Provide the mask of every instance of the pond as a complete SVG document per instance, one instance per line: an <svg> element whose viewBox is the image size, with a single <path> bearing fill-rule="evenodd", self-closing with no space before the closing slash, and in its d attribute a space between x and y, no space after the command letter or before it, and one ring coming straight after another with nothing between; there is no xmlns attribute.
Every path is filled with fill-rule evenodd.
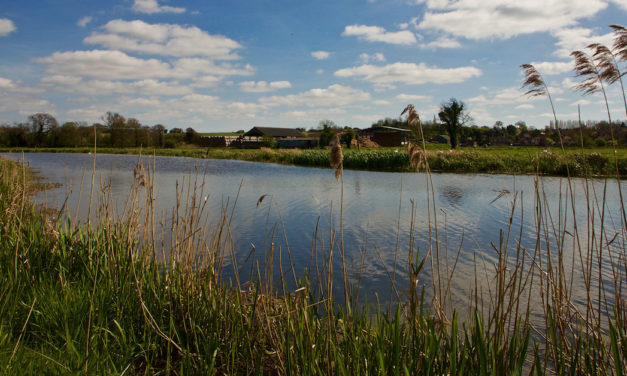
<svg viewBox="0 0 627 376"><path fill-rule="evenodd" d="M398 173L344 170L343 180L336 180L333 170L226 160L209 160L173 157L142 157L144 166L154 165L154 202L157 220L165 230L164 244L169 244L173 208L188 195L187 184L204 184L200 199L208 216L208 227L216 226L225 211L230 218L230 235L241 282L250 279L253 262L265 263L272 247L275 283L280 280L279 269L291 276L290 262L298 279L308 274L313 282L329 256L330 244L334 243L334 295L343 298L342 269L339 247L343 244L347 278L359 288L360 300L385 302L406 296L408 289L408 255L418 249L420 259L430 250L431 257L418 278L428 297L445 290L451 307L462 312L475 291L488 292L494 280L494 265L500 256L509 255L508 271L524 254L528 263L536 253L535 266L547 261L547 252L562 249L563 268L570 273L571 302L584 305L586 301L584 278L578 277L586 265L596 265L589 285L598 286L600 280L613 281L625 261L625 235L617 180L572 179L572 196L566 178L499 175ZM1 156L24 161L48 181L62 183L61 187L43 192L35 200L53 208L62 208L75 222L87 223L93 169L96 193L109 188L120 213L124 206L134 180L134 170L141 157L126 155L99 155L95 158L89 154L6 153ZM233 281L234 271L232 259L226 256L224 263L224 279ZM618 286L611 282L606 288L610 302ZM292 278L285 278L288 289L298 288ZM596 247L603 250L597 254L592 251ZM541 298L533 293L532 300Z"/></svg>

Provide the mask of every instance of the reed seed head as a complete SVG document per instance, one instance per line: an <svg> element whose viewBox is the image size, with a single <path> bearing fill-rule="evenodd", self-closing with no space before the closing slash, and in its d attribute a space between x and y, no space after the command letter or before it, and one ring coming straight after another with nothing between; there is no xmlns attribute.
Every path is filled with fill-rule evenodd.
<svg viewBox="0 0 627 376"><path fill-rule="evenodd" d="M577 77L585 77L584 81L574 87L575 90L582 91L585 96L597 92L601 89L600 84L600 73L592 58L586 53L582 51L574 51L569 54L575 58L575 65L574 69Z"/></svg>
<svg viewBox="0 0 627 376"><path fill-rule="evenodd" d="M530 89L524 95L537 96L542 96L547 94L546 85L541 75L535 68L532 64L522 64L521 67L525 76L525 79L521 88L525 88Z"/></svg>
<svg viewBox="0 0 627 376"><path fill-rule="evenodd" d="M403 111L402 110L401 116L405 114L406 113L408 113L408 119L407 117L408 125L412 126L417 125L420 121L419 115L418 114L415 110L415 108L412 104L408 104Z"/></svg>
<svg viewBox="0 0 627 376"><path fill-rule="evenodd" d="M620 72L617 66L615 57L611 50L603 44L598 43L594 43L587 46L592 52L592 56L596 63L599 73L599 78L602 80L612 84L619 80L621 76Z"/></svg>
<svg viewBox="0 0 627 376"><path fill-rule="evenodd" d="M333 144L330 155L330 166L336 169L335 174L337 180L341 174L342 176L342 169L343 155L338 134L336 133L333 139Z"/></svg>
<svg viewBox="0 0 627 376"><path fill-rule="evenodd" d="M612 48L619 61L627 61L627 28L619 25L609 25L614 30L615 34L614 41Z"/></svg>

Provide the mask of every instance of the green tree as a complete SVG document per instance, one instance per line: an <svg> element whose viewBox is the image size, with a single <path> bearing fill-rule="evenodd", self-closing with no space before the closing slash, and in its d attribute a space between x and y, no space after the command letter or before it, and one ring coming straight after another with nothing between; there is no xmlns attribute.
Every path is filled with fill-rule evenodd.
<svg viewBox="0 0 627 376"><path fill-rule="evenodd" d="M450 100L441 104L440 111L438 115L441 121L444 122L446 129L449 135L452 149L458 145L458 141L461 128L468 121L469 117L468 115L464 113L465 107L464 103L452 97Z"/></svg>
<svg viewBox="0 0 627 376"><path fill-rule="evenodd" d="M320 121L318 128L321 132L320 131L319 143L322 148L328 146L331 140L339 128L333 121L326 119Z"/></svg>
<svg viewBox="0 0 627 376"><path fill-rule="evenodd" d="M106 125L109 129L110 133L110 140L111 146L116 147L121 147L125 146L125 137L126 119L121 115L117 113L107 112L105 116Z"/></svg>
<svg viewBox="0 0 627 376"><path fill-rule="evenodd" d="M355 137L355 133L353 129L349 127L346 127L343 132L341 136L341 140L345 142L347 147L350 148L351 146L352 141Z"/></svg>
<svg viewBox="0 0 627 376"><path fill-rule="evenodd" d="M47 113L35 113L37 114L30 115L28 119L31 126L32 131L34 135L35 141L36 146L44 146L47 133L54 132L59 126L57 120L51 115ZM54 140L51 141L54 143Z"/></svg>
<svg viewBox="0 0 627 376"><path fill-rule="evenodd" d="M185 139L186 143L191 144L197 141L198 135L196 131L193 128L189 127L188 127L185 132Z"/></svg>

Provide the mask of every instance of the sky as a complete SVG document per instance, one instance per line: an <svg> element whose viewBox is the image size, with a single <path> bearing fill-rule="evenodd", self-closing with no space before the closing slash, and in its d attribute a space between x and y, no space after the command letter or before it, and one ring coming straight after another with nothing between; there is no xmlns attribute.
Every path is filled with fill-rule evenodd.
<svg viewBox="0 0 627 376"><path fill-rule="evenodd" d="M547 98L523 96L521 64L532 63L547 81L560 120L577 120L579 104L583 120L607 120L602 94L584 95L571 89L581 80L573 75L571 52L596 42L611 46L614 38L609 24L627 25L627 0L270 0L115 0L111 1L75 0L4 1L0 9L0 124L24 123L32 113L45 112L54 115L60 123L68 121L100 122L107 111L135 118L145 125L163 124L169 129L191 127L200 132L248 130L254 126L313 128L327 118L339 125L366 128L382 118L397 118L407 104L413 104L423 120L433 120L442 103L453 97L464 102L476 125L492 126L498 120L506 125L525 120L529 127L543 128L553 118ZM625 119L625 112L619 84L606 88L612 119Z"/></svg>

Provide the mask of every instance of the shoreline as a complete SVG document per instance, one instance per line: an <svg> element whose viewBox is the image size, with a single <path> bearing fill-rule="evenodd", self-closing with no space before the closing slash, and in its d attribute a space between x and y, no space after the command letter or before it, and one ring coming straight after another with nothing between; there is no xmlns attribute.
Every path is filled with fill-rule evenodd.
<svg viewBox="0 0 627 376"><path fill-rule="evenodd" d="M614 160L614 148L594 148L586 150L571 147L564 152L560 149L547 149L539 147L505 147L444 149L441 145L429 145L425 156L421 150L421 163L417 170L411 166L408 153L402 147L394 148L379 148L343 149L344 157L344 169L389 172L425 172L425 160L428 161L430 173L532 175L592 178L616 178L617 167L621 179L627 178L627 149L616 149L616 160ZM171 149L139 148L119 148L98 147L95 152L103 154L136 155L142 154L160 156L237 160L309 167L329 168L329 149L252 149L206 148L194 147ZM94 147L80 147L76 148L0 148L0 152L15 153L93 153Z"/></svg>

